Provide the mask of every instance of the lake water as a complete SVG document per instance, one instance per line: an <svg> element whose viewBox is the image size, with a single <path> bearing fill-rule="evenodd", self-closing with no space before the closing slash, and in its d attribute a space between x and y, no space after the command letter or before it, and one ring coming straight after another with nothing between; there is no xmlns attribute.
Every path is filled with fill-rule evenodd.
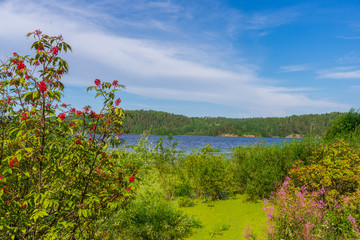
<svg viewBox="0 0 360 240"><path fill-rule="evenodd" d="M224 153L230 153L232 148L239 146L249 146L258 143L263 143L264 145L268 145L275 144L280 145L285 142L289 142L293 140L299 140L297 139L275 138L268 138L234 137L223 137L201 136L178 136L174 135L172 141L178 141L177 150L183 151L188 153L193 150L197 150L203 147L208 144L215 149L219 150ZM142 135L124 135L120 138L126 139L126 146L132 146L137 145L138 141ZM160 139L161 135L145 135L148 139L148 143L152 143L152 146L155 146L157 141ZM164 140L164 146L167 146L168 139L165 135Z"/></svg>

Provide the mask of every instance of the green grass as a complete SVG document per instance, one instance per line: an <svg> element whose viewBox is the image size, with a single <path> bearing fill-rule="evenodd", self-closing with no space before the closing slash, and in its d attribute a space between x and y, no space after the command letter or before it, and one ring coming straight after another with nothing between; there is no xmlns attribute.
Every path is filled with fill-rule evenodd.
<svg viewBox="0 0 360 240"><path fill-rule="evenodd" d="M236 199L232 199L217 201L211 207L206 203L197 202L197 206L180 208L183 212L189 215L193 215L201 221L203 228L194 230L194 234L188 239L191 240L216 239L221 240L244 239L244 234L249 224L250 224L252 230L259 239L265 239L266 233L265 233L267 221L265 213L262 211L263 203L261 202L254 203L245 201L246 197L245 195L237 195Z"/></svg>

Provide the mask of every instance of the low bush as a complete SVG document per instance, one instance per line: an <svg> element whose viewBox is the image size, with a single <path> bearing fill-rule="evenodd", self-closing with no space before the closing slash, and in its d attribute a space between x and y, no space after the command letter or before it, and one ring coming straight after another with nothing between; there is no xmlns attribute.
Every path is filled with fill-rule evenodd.
<svg viewBox="0 0 360 240"><path fill-rule="evenodd" d="M215 154L215 150L208 145L201 149L199 152L193 151L181 162L179 167L182 172L182 183L189 182L192 189L196 197L210 198L212 200L219 199L223 199L235 191L234 186L235 185L231 162L222 155Z"/></svg>
<svg viewBox="0 0 360 240"><path fill-rule="evenodd" d="M100 235L103 239L137 239L160 240L182 239L190 235L193 227L197 228L201 226L200 222L191 217L189 217L176 208L171 201L166 200L164 197L164 192L158 180L159 178L159 173L152 171L139 187L137 191L137 195L133 201L125 208L121 209L104 222L99 229Z"/></svg>
<svg viewBox="0 0 360 240"><path fill-rule="evenodd" d="M196 205L196 203L194 199L185 197L179 197L178 200L178 206L181 207L192 207Z"/></svg>
<svg viewBox="0 0 360 240"><path fill-rule="evenodd" d="M274 182L282 182L289 170L290 170L295 159L303 159L307 160L312 153L320 144L318 140L310 138L297 141L295 140L288 143L285 143L281 146L277 145L265 146L263 144L259 144L249 147L237 147L233 149L233 156L232 160L235 164L236 180L240 188L253 200L268 196L275 188Z"/></svg>
<svg viewBox="0 0 360 240"><path fill-rule="evenodd" d="M341 195L348 195L354 193L359 188L360 180L360 158L350 146L349 143L345 142L342 140L338 140L337 142L317 148L308 163L301 160L296 160L294 163L292 168L289 172L292 177L295 186L298 187L305 186L311 191L323 188L326 192L326 196L333 198L336 198Z"/></svg>

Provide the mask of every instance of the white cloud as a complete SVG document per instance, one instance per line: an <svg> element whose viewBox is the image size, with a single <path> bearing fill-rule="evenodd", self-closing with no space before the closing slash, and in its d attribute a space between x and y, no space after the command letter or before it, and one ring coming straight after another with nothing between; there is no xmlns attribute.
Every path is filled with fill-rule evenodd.
<svg viewBox="0 0 360 240"><path fill-rule="evenodd" d="M306 64L301 64L299 65L295 65L281 66L280 69L281 72L294 72L305 71L309 69L309 66Z"/></svg>
<svg viewBox="0 0 360 240"><path fill-rule="evenodd" d="M337 79L360 79L360 70L356 69L352 69L355 67L344 67L340 68L336 68L328 70L319 71L318 74L318 78Z"/></svg>
<svg viewBox="0 0 360 240"><path fill-rule="evenodd" d="M124 83L130 93L153 98L168 99L183 101L195 101L236 107L240 110L245 110L253 115L271 116L284 115L299 108L308 108L309 112L315 112L321 109L333 110L348 109L347 106L323 100L314 100L302 93L305 89L293 89L282 87L266 86L259 83L267 81L257 75L256 68L249 64L244 63L241 67L232 65L225 66L212 52L199 50L193 40L187 42L165 41L155 36L150 38L125 35L120 32L110 32L101 20L121 22L122 18L95 11L91 4L82 9L72 1L64 1L60 4L56 1L42 1L38 3L34 1L11 0L0 3L0 11L1 21L8 24L0 24L0 31L4 33L0 37L0 45L16 49L25 44L30 45L28 40L12 41L12 39L23 39L24 34L38 28L49 34L63 34L65 39L73 48L74 52L68 56L70 65L70 75L64 78L65 82L70 85L86 86L92 83L95 78L111 80L117 79ZM269 24L275 26L283 23L280 18L271 23L263 16L254 16L252 23L253 28L259 29L264 28ZM154 2L152 7L166 9L175 14L179 9L171 5L160 2ZM151 25L158 25L158 29L167 29L159 21L149 17ZM202 61L198 58L194 59L193 52L203 57ZM296 70L296 66L287 66L287 70ZM298 72L301 65L297 65ZM132 19L126 19L128 23Z"/></svg>

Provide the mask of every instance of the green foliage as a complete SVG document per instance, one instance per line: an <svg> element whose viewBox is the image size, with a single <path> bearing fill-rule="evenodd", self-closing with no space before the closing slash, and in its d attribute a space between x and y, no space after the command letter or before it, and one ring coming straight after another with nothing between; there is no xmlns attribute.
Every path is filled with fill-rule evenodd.
<svg viewBox="0 0 360 240"><path fill-rule="evenodd" d="M169 201L164 199L164 193L158 181L159 177L156 172L152 172L138 189L138 193L135 200L130 203L126 208L121 209L102 225L100 229L104 234L102 234L102 238L109 239L138 239L161 240L181 239L190 235L192 231L192 228L201 226L199 222L193 218L186 215L181 212Z"/></svg>
<svg viewBox="0 0 360 240"><path fill-rule="evenodd" d="M293 163L294 159L306 159L313 154L312 152L319 144L318 140L307 138L300 141L294 141L287 143L284 142L282 146L274 145L265 147L261 144L257 144L251 147L238 147L233 149L233 160L235 164L236 172L236 178L240 188L248 194L250 199L254 199L266 197L275 189L275 182L282 182Z"/></svg>
<svg viewBox="0 0 360 240"><path fill-rule="evenodd" d="M359 187L360 181L360 158L349 145L350 144L343 141L344 140L339 140L338 142L320 147L315 151L309 163L307 164L300 160L295 161L293 167L290 171L295 186L306 186L311 191L318 189L324 189L329 201L336 199L341 195L348 195L356 192Z"/></svg>
<svg viewBox="0 0 360 240"><path fill-rule="evenodd" d="M360 179L360 159L353 148L347 143L342 140L338 140L337 142L318 147L307 161L298 160L294 162L293 168L289 172L291 178L287 177L285 181L276 192L269 201L265 200L267 206L266 209L270 223L269 235L271 239L358 239L360 235L358 224L360 220L360 191L359 187Z"/></svg>
<svg viewBox="0 0 360 240"><path fill-rule="evenodd" d="M103 106L98 114L91 110L90 107L85 107L82 111L74 109L61 101L63 86L60 80L63 75L68 72L68 64L58 55L72 48L60 37L50 37L37 30L27 35L35 37L35 41L32 47L36 52L34 57L15 54L1 65L0 72L0 191L0 216L1 238L6 239L70 239L93 238L97 230L94 223L101 217L124 205L131 198L131 192L124 190L133 185L136 172L129 166L120 166L106 150L109 146L118 147L122 141L115 135L123 131L124 112L117 106L120 100L115 100L115 94L121 86L116 82L112 84L95 80L95 86L91 86L88 90L95 90L98 96L103 96ZM76 115L80 118L69 122L65 115Z"/></svg>
<svg viewBox="0 0 360 240"><path fill-rule="evenodd" d="M187 156L180 165L181 171L183 171L183 175L184 181L189 180L191 185L192 189L197 197L209 197L213 200L218 199L223 199L225 198L234 191L233 185L234 183L233 178L233 174L231 170L232 164L222 155L216 155L214 149L207 145L198 152L193 151Z"/></svg>
<svg viewBox="0 0 360 240"><path fill-rule="evenodd" d="M179 197L178 200L178 206L181 207L192 207L196 205L196 203L194 199L186 197Z"/></svg>
<svg viewBox="0 0 360 240"><path fill-rule="evenodd" d="M161 184L165 192L165 198L171 200L174 198L175 193L176 185L178 181L178 165L180 156L180 152L176 150L177 142L172 141L173 139L170 134L167 138L167 143L164 147L164 138L162 137L158 140L154 150L156 154L154 161L155 168L159 171Z"/></svg>
<svg viewBox="0 0 360 240"><path fill-rule="evenodd" d="M324 138L328 140L331 140L339 138L351 139L351 138L359 135L360 117L360 113L355 110L356 109L351 109L349 112L341 115L332 122L331 125L326 132Z"/></svg>
<svg viewBox="0 0 360 240"><path fill-rule="evenodd" d="M138 110L136 111L129 111L133 116L133 118L127 118L125 124L125 129L131 133L140 134L144 131L149 131L150 134L161 135L166 135L170 134L179 135L195 135L218 136L224 134L232 134L240 136L247 135L255 135L261 137L273 137L271 136L285 137L294 134L299 134L303 136L310 134L320 136L324 134L330 124L331 121L340 115L340 113L318 114L313 114L297 116L296 115L282 118L259 118L237 119L218 117L214 118L208 117L189 117L162 112Z"/></svg>

